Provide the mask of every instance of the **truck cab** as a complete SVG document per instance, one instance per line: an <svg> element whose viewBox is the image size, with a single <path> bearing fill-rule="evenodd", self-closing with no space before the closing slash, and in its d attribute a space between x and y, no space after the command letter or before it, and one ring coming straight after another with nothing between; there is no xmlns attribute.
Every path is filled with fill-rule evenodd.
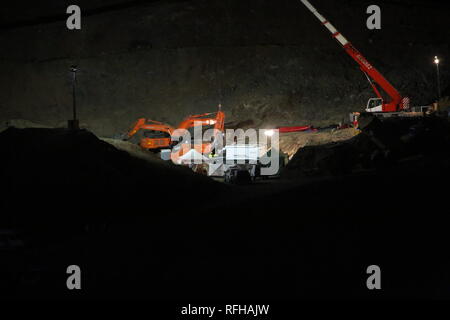
<svg viewBox="0 0 450 320"><path fill-rule="evenodd" d="M383 100L380 98L370 98L365 109L366 112L383 112Z"/></svg>

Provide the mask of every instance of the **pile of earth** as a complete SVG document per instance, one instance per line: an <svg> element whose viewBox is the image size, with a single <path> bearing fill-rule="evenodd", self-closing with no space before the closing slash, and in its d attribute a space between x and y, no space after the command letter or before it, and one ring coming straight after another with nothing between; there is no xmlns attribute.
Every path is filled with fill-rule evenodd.
<svg viewBox="0 0 450 320"><path fill-rule="evenodd" d="M348 140L328 143L316 146L309 146L299 149L287 166L283 176L287 177L318 175L338 175L367 170L386 168L402 162L419 159L426 156L438 154L448 154L448 147L450 140L450 126L447 119L434 116L419 118L392 118L381 120L375 117L369 117L363 120L360 134Z"/></svg>
<svg viewBox="0 0 450 320"><path fill-rule="evenodd" d="M347 129L337 130L333 129L316 131L302 132L282 133L280 134L279 143L280 149L283 153L287 154L290 160L296 154L299 149L308 146L315 146L338 142L347 140L352 138L358 133L355 129L351 128L345 128Z"/></svg>
<svg viewBox="0 0 450 320"><path fill-rule="evenodd" d="M0 133L0 148L2 152L0 159L0 179L2 183L2 214L0 218L2 225L43 224L48 220L64 222L73 219L74 222L103 217L112 217L118 214L135 215L157 215L164 212L169 206L173 208L177 207L177 199L189 199L189 204L195 206L199 200L201 206L206 206L204 199L210 199L212 195L226 187L206 177L195 174L188 168L175 166L158 160L149 161L131 155L98 138L87 130L71 131L64 129L31 128L25 129L10 128Z"/></svg>
<svg viewBox="0 0 450 320"><path fill-rule="evenodd" d="M137 144L126 141L120 139L99 137L102 140L112 145L116 148L120 150L125 151L131 155L131 156L152 162L161 162L161 160L157 153L149 152L140 148ZM47 126L41 123L37 123L26 119L11 119L0 123L0 132L7 130L9 128L25 129L30 128L55 128ZM82 122L80 125L82 129L88 129ZM65 123L61 126L57 128L64 128L67 124Z"/></svg>

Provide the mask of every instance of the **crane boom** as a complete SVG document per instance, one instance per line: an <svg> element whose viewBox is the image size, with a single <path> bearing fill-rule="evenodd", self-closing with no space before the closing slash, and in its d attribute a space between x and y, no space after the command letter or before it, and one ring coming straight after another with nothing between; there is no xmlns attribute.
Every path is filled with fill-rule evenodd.
<svg viewBox="0 0 450 320"><path fill-rule="evenodd" d="M368 103L366 111L373 112L396 112L409 109L409 98L403 97L393 85L371 64L367 60L331 23L315 9L315 7L307 0L300 0L318 19L330 32L335 39L339 42L344 49L358 64L361 70L367 77L378 98L369 100L376 100L381 101L381 105L370 107ZM377 86L378 85L389 97L389 101L385 102Z"/></svg>

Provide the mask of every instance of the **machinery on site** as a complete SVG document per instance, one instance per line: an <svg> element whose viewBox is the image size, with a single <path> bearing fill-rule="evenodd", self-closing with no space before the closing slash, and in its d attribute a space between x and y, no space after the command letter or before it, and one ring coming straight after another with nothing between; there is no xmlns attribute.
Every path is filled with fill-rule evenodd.
<svg viewBox="0 0 450 320"><path fill-rule="evenodd" d="M366 76L377 97L369 99L365 111L380 116L386 116L397 115L411 110L410 105L410 99L401 95L397 89L371 64L367 60L329 21L317 11L315 7L307 0L300 0L318 19L331 33L332 35L348 54L359 66L361 70ZM386 98L383 97L382 92L385 93Z"/></svg>
<svg viewBox="0 0 450 320"><path fill-rule="evenodd" d="M133 126L126 135L127 140L141 132L142 136L139 145L144 149L161 152L161 159L170 160L179 165L189 166L193 171L213 177L222 177L227 183L242 184L249 183L261 176L261 168L270 165L270 148L264 145L245 143L234 141L228 142L224 141L225 124L225 114L219 105L219 111L188 116L176 128L164 123L143 118L139 119ZM312 130L310 126L304 127L285 127L286 132L292 132ZM273 136L275 130L266 130L266 135Z"/></svg>
<svg viewBox="0 0 450 320"><path fill-rule="evenodd" d="M223 134L224 130L225 113L221 109L221 105L219 105L217 112L207 113L195 115L191 115L185 118L179 125L177 129L173 134L172 140L175 140L177 143L180 142L181 151L180 155L183 155L191 149L195 149L198 153L207 155L214 151L216 143L218 140L219 136ZM206 137L205 132L210 129L210 135ZM199 137L196 136L196 130L198 130ZM189 139L189 141L185 139Z"/></svg>
<svg viewBox="0 0 450 320"><path fill-rule="evenodd" d="M189 132L193 138L194 128L200 126L202 131L212 128L215 136L224 130L224 124L225 114L220 109L216 112L188 116L175 128L167 124L161 122L143 118L138 119L131 128L125 135L124 139L129 140L139 133L141 134L139 144L142 148L152 151L159 151L163 149L171 149L180 142L179 139L180 132ZM211 152L212 146L211 141L208 142L202 141L201 142L192 140L189 146L184 146L181 154L186 153L191 147L195 147L200 153L207 153Z"/></svg>
<svg viewBox="0 0 450 320"><path fill-rule="evenodd" d="M261 166L260 160L264 151L261 145L254 144L250 144L232 143L234 144L227 145L221 150L217 157L213 158L207 162L208 164L208 169L207 176L224 177L224 181L229 183L244 184L252 181L260 176Z"/></svg>
<svg viewBox="0 0 450 320"><path fill-rule="evenodd" d="M175 129L171 126L167 124L161 122L148 119L144 118L139 118L133 125L129 131L125 134L125 140L129 140L139 133L139 132L143 134L139 142L140 148L151 150L159 150L165 148L169 148L172 144L171 136Z"/></svg>
<svg viewBox="0 0 450 320"><path fill-rule="evenodd" d="M225 182L236 184L245 184L254 181L258 178L267 179L270 177L278 177L285 165L287 155L279 151L278 145L273 146L269 143L264 143L260 141L255 143L245 143L239 142L229 143L220 150L216 157L209 158L205 162L207 170L206 175L213 177L223 177ZM263 171L271 167L276 168L270 173Z"/></svg>

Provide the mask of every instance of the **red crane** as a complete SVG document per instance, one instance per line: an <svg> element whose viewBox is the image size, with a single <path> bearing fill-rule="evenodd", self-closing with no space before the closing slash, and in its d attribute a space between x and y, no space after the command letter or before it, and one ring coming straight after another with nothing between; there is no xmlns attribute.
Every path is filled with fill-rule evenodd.
<svg viewBox="0 0 450 320"><path fill-rule="evenodd" d="M361 70L366 76L370 83L378 98L373 98L369 99L366 109L366 112L397 112L409 110L409 97L403 97L393 85L371 64L367 60L335 27L313 7L309 1L305 0L300 0L320 21L331 33L334 38L339 42L344 49L358 64ZM380 87L387 95L389 98L386 102L378 87Z"/></svg>

